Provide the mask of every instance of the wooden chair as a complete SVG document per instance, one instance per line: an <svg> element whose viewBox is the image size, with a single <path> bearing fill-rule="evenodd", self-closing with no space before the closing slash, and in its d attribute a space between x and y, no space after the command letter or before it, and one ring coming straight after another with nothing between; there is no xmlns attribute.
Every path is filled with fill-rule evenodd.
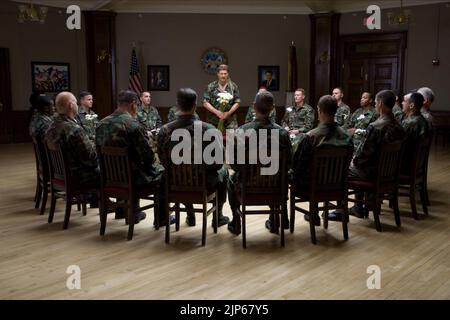
<svg viewBox="0 0 450 320"><path fill-rule="evenodd" d="M207 221L207 217L214 212L214 233L217 233L218 225L218 213L219 207L217 190L208 190L206 180L207 173L205 164L183 164L175 165L169 160L164 165L165 169L165 194L167 221L170 221L170 212L174 209L176 217L176 231L180 230L180 212L187 212L188 209L180 207L180 203L193 205L198 204L202 205L201 209L193 209L193 213L202 212L202 246L205 246L206 241ZM166 223L166 235L165 239L166 243L170 243L170 223ZM207 206L212 201L214 204L208 211ZM170 160L170 151L165 158ZM171 202L175 204L173 208L170 207Z"/></svg>
<svg viewBox="0 0 450 320"><path fill-rule="evenodd" d="M159 204L158 195L160 184L158 183L143 189L136 189L134 182L134 177L132 173L131 163L128 149L119 147L99 147L98 145L97 149L100 165L101 178L100 193L100 218L101 222L100 235L105 235L108 210L111 208L123 208L127 211L127 216L126 220L129 226L127 239L132 241L135 222L135 211L134 204L136 199L151 200L153 203L139 208L138 210L143 211L154 207L155 213L155 227L157 231L160 225L159 218ZM118 200L117 202L110 202L108 198L114 198Z"/></svg>
<svg viewBox="0 0 450 320"><path fill-rule="evenodd" d="M63 225L63 229L68 229L72 204L82 205L82 212L85 217L87 213L87 207L86 205L88 201L87 194L95 192L97 191L89 187L82 186L76 183L75 179L72 175L69 166L68 157L60 145L47 142L45 145L47 157L49 164L50 185L51 199L51 204L48 222L52 224L55 212L56 200L59 198L63 199L66 203L65 216Z"/></svg>
<svg viewBox="0 0 450 320"><path fill-rule="evenodd" d="M400 166L402 154L402 142L395 142L397 143L383 144L380 149L380 152L376 155L375 166L376 177L369 179L349 179L349 189L353 190L348 195L354 195L357 193L364 193L369 196L362 200L348 198L348 202L360 203L364 203L366 208L366 216L368 216L368 206L373 210L376 229L380 233L382 230L379 216L381 211L381 206L383 199L391 200L393 205L396 224L399 228L401 224L398 200L398 187L400 172Z"/></svg>
<svg viewBox="0 0 450 320"><path fill-rule="evenodd" d="M280 153L279 171L274 175L262 175L260 170L266 167L259 163L245 165L246 169L241 171L243 175L242 178L242 186L241 193L237 195L242 208L237 210L242 219L242 240L243 248L246 248L246 215L274 214L275 218L274 220L275 224L274 228L277 234L281 228L281 246L285 247L284 223L283 214L287 212L287 196L288 192L287 163L287 155ZM269 206L270 210L248 210L247 208L254 206Z"/></svg>
<svg viewBox="0 0 450 320"><path fill-rule="evenodd" d="M347 186L348 182L348 170L352 155L353 147L320 146L315 148L310 164L309 170L310 176L306 185L302 189L301 184L306 184L300 180L297 185L292 185L290 191L290 232L293 233L295 224L295 215L296 211L309 215L310 231L312 244L316 244L316 236L313 215L318 215L320 210L324 210L324 228L328 229L328 210L342 208L343 210L342 224L344 239L348 240L348 190ZM296 203L309 202L309 211L296 206ZM325 203L323 207L318 207L321 202ZM337 205L330 204L331 201L336 201Z"/></svg>
<svg viewBox="0 0 450 320"><path fill-rule="evenodd" d="M416 192L419 191L424 215L428 215L426 188L426 177L428 164L428 160L430 148L430 142L433 141L429 138L425 138L415 144L411 155L409 155L410 159L408 162L409 167L404 169L400 176L399 185L399 196L409 196L413 219L418 220L416 204ZM407 191L409 192L404 192L403 190Z"/></svg>
<svg viewBox="0 0 450 320"><path fill-rule="evenodd" d="M44 215L46 207L48 196L50 189L50 180L48 162L44 144L39 137L32 137L32 141L34 150L36 163L37 181L35 200L36 201L35 208L41 207L40 211L40 215Z"/></svg>
<svg viewBox="0 0 450 320"><path fill-rule="evenodd" d="M427 206L431 206L430 199L429 201L428 182L428 169L429 157L433 143L435 134L435 132L432 128L430 131L430 135L431 134L429 141L429 147L428 147L426 160L424 164L424 171L425 169L424 176L424 185L423 185L425 197L427 199L425 199Z"/></svg>

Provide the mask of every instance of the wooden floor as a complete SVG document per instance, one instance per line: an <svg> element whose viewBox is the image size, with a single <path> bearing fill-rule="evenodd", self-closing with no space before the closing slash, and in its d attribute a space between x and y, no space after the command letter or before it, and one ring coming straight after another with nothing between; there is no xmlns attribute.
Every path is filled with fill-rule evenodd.
<svg viewBox="0 0 450 320"><path fill-rule="evenodd" d="M410 209L406 199L401 200L402 228L397 230L392 213L385 207L381 217L384 233L377 233L372 220L360 220L352 217L349 225L350 239L344 242L340 224L330 223L329 232L317 227L318 245L311 245L308 226L301 216L297 218L296 233L287 235L285 248L280 247L278 237L267 232L264 226L265 216L250 217L248 225L248 249L242 249L240 237L233 236L223 226L215 236L209 226L206 247L201 247L201 227L188 228L183 221L179 234L173 231L170 245L164 244L164 230L156 232L152 228L152 211L145 221L136 226L134 241L126 242L127 229L123 222L109 218L105 237L99 237L99 218L97 210L89 209L86 218L76 211L72 216L70 230L62 231L63 205L59 202L54 224L46 224L47 216L39 216L33 202L35 183L34 159L31 144L0 146L0 299L450 299L450 187L450 150L440 147L432 151L429 185L432 204L429 217L414 221L410 216ZM81 290L68 290L66 268L72 264L81 267ZM381 267L381 290L368 290L366 283L368 276L367 269L371 264ZM227 204L225 210L229 216L230 210Z"/></svg>

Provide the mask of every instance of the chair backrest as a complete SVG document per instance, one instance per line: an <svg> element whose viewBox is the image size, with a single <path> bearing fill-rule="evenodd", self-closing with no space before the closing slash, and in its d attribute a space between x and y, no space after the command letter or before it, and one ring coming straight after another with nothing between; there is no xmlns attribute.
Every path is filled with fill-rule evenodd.
<svg viewBox="0 0 450 320"><path fill-rule="evenodd" d="M71 185L71 176L66 154L63 151L59 144L55 144L50 142L45 143L47 157L49 165L49 172L51 181L56 180L64 181L65 188Z"/></svg>
<svg viewBox="0 0 450 320"><path fill-rule="evenodd" d="M329 146L325 145L316 147L313 152L309 170L310 170L310 181L309 186L310 190L310 194L328 193L333 194L341 192L345 194L347 191L349 165L352 157L353 148L350 146Z"/></svg>
<svg viewBox="0 0 450 320"><path fill-rule="evenodd" d="M278 171L273 175L262 175L262 168L266 168L270 165L264 165L259 161L255 164L247 164L243 166L244 170L241 170L242 174L242 195L244 199L247 194L257 194L262 195L266 194L275 195L279 195L281 200L287 195L288 185L288 180L287 175L288 171L287 162L288 155L281 152L279 159L275 159L275 161L279 161L278 166Z"/></svg>
<svg viewBox="0 0 450 320"><path fill-rule="evenodd" d="M414 158L413 164L411 168L411 174L415 174L417 178L418 177L422 177L425 174L427 165L428 165L428 160L430 149L430 144L431 138L422 138L416 145L414 149L415 149Z"/></svg>
<svg viewBox="0 0 450 320"><path fill-rule="evenodd" d="M403 141L392 143L383 143L381 146L379 155L376 164L376 184L379 186L395 186L398 181L400 173L400 167L402 155L403 148Z"/></svg>
<svg viewBox="0 0 450 320"><path fill-rule="evenodd" d="M48 181L49 177L49 170L46 152L44 144L40 138L32 136L32 140L35 156L36 163L36 167L37 171L41 177L46 178Z"/></svg>
<svg viewBox="0 0 450 320"><path fill-rule="evenodd" d="M97 146L97 151L99 159L102 184L103 187L108 187L131 188L133 184L133 178L128 148L116 147L103 147Z"/></svg>
<svg viewBox="0 0 450 320"><path fill-rule="evenodd" d="M191 158L190 164L186 163L176 164L172 163L171 154L172 150L166 150L166 163L163 164L165 168L165 175L169 192L206 192L207 185L206 183L207 175L206 164L196 164L194 162L194 147L192 147Z"/></svg>

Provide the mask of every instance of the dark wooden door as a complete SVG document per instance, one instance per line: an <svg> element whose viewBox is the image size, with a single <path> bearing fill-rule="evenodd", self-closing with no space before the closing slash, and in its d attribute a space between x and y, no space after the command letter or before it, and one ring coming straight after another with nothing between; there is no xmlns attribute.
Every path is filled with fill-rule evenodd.
<svg viewBox="0 0 450 320"><path fill-rule="evenodd" d="M346 36L340 37L340 58L341 64L340 77L340 84L344 91L344 101L354 110L358 108L362 92L367 91L374 95L380 91L387 89L402 92L403 88L403 79L404 61L406 46L406 33L393 33L391 34L367 34Z"/></svg>
<svg viewBox="0 0 450 320"><path fill-rule="evenodd" d="M353 109L359 108L361 93L370 89L365 80L367 76L368 64L368 59L347 59L344 64L344 86L345 102Z"/></svg>
<svg viewBox="0 0 450 320"><path fill-rule="evenodd" d="M12 105L11 82L10 75L10 71L9 50L4 48L0 48L0 143L9 143L13 142L12 125L11 121Z"/></svg>
<svg viewBox="0 0 450 320"><path fill-rule="evenodd" d="M376 93L382 90L399 90L398 67L398 58L396 57L394 58L386 58L372 59L369 61L370 67L369 75L370 75L369 81L370 91Z"/></svg>

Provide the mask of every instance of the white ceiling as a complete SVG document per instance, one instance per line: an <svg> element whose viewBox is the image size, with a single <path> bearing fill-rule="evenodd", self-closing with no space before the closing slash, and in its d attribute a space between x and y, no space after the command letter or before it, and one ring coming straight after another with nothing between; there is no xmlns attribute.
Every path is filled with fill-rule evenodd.
<svg viewBox="0 0 450 320"><path fill-rule="evenodd" d="M132 13L223 13L246 14L307 14L333 11L342 13L346 12L365 11L368 6L374 4L378 5L382 8L391 8L400 7L400 0L320 0L219 0L28 0L9 0L16 2L32 3L54 7L59 7L63 8L72 5L79 5L82 10L109 10L121 13L127 12ZM413 6L437 3L450 3L450 0L403 0L403 6Z"/></svg>

